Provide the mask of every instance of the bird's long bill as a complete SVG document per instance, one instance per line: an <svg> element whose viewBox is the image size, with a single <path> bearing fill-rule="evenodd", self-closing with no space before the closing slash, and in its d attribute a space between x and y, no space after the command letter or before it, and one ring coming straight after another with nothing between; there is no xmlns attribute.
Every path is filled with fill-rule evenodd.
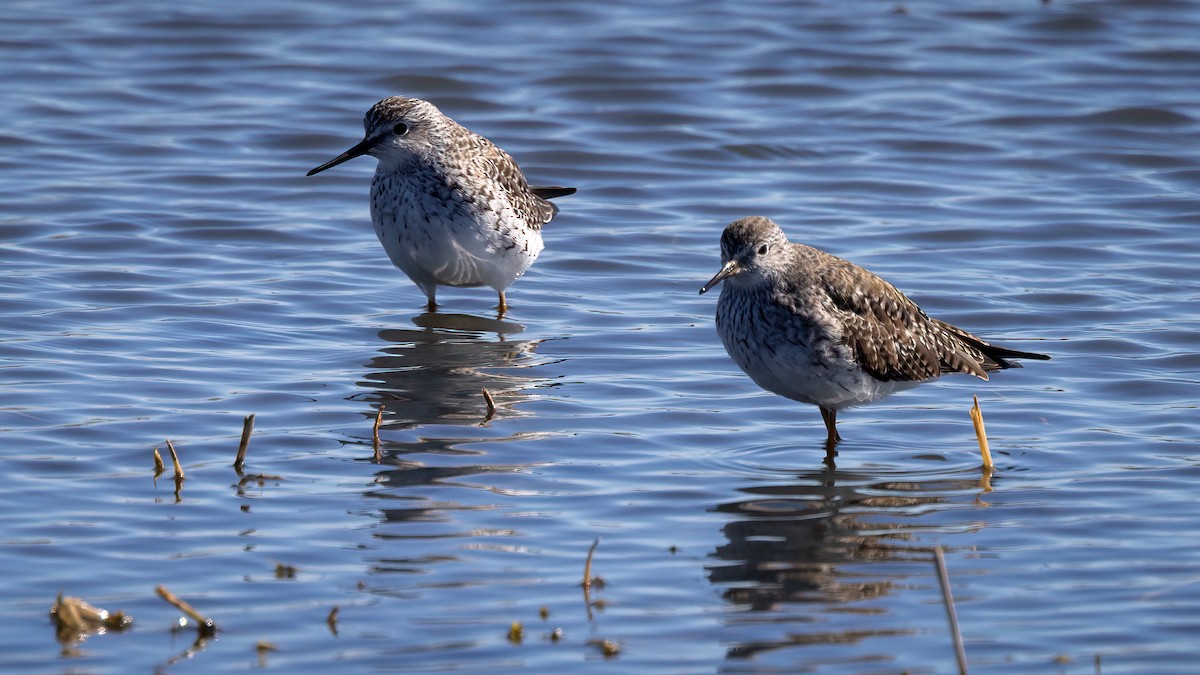
<svg viewBox="0 0 1200 675"><path fill-rule="evenodd" d="M700 289L699 293L703 294L718 284L723 280L738 273L740 270L736 260L729 260L721 269L718 273L714 276Z"/></svg>
<svg viewBox="0 0 1200 675"><path fill-rule="evenodd" d="M309 171L306 175L311 176L347 161L365 154L374 146L378 139L366 138L365 139L336 157L325 163Z"/></svg>

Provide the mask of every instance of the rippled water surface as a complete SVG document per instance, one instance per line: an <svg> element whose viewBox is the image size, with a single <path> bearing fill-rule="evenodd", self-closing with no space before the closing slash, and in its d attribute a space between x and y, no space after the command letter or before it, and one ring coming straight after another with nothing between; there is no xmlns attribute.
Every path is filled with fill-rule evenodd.
<svg viewBox="0 0 1200 675"><path fill-rule="evenodd" d="M1177 1L687 3L387 2L16 2L3 3L0 252L0 665L5 671L140 672L152 670L657 672L954 672L954 654L931 553L944 546L968 661L979 672L1190 672L1200 655L1198 337L1200 5ZM714 296L696 292L717 267L722 226L751 213L772 216L794 238L871 267L939 317L1009 345L1054 356L984 382L952 377L843 414L837 469L824 467L818 410L762 392L728 360L713 329ZM367 193L374 162L366 157L308 179L303 173L359 140L361 113L392 93L425 98L510 151L535 183L578 186L546 233L546 252L509 293L512 311L497 320L488 289L443 289L439 314L424 315L422 294L387 260L369 225ZM135 618L132 629L59 644L47 613L59 591ZM220 632L202 641L154 591L160 583L216 621ZM987 490L967 409L978 394L998 466ZM154 482L151 453L172 439L187 475L177 495L169 473ZM257 415L243 477L231 467L245 414ZM591 572L604 580L583 593L583 562L598 537ZM371 426L383 407L377 462Z"/></svg>

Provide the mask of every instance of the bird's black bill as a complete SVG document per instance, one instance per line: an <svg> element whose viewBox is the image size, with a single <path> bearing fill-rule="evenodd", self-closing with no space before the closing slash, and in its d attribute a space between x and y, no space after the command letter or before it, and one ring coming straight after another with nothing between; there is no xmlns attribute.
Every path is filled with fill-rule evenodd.
<svg viewBox="0 0 1200 675"><path fill-rule="evenodd" d="M721 270L713 277L700 289L699 293L703 294L718 284L723 280L738 273L740 271L736 262L731 260L723 266Z"/></svg>
<svg viewBox="0 0 1200 675"><path fill-rule="evenodd" d="M377 141L378 139L367 138L331 160L309 171L306 175L311 176L354 158L367 154Z"/></svg>

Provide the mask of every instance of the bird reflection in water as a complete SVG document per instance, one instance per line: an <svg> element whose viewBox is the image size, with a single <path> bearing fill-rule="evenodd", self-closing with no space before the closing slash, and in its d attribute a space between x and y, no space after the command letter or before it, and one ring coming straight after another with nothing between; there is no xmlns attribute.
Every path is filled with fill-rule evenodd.
<svg viewBox="0 0 1200 675"><path fill-rule="evenodd" d="M418 328L384 329L378 335L387 344L367 365L367 371L360 386L371 391L364 398L372 403L372 410L384 405L383 429L388 437L385 450L395 456L409 452L459 454L464 452L453 447L456 441L482 440L477 436L459 439L416 438L409 441L399 440L397 432L432 425L459 425L472 428L487 419L497 420L522 414L514 405L528 396L527 391L540 383L530 369L539 364L535 353L540 340L511 339L525 330L522 325L506 321L459 314L428 313L414 318ZM497 403L494 416L489 419L488 404L482 393L486 388Z"/></svg>
<svg viewBox="0 0 1200 675"><path fill-rule="evenodd" d="M484 458L497 453L495 442L536 438L537 432L514 431L497 438L497 427L505 429L504 420L524 415L517 406L546 381L533 375L544 361L535 354L540 340L512 339L524 330L518 323L465 315L432 313L414 318L415 328L382 329L380 336L385 344L371 360L360 386L369 391L360 397L371 405L364 413L372 418L380 405L384 406L380 460L384 465L366 496L378 504L379 525L372 534L380 542L398 542L403 545L382 544L379 556L371 561L375 573L430 571L430 566L456 559L463 537L477 536L478 525L460 521L455 512L495 508L501 498L486 475L521 471L528 466ZM497 410L489 417L484 388L493 394ZM433 426L452 431L449 435L429 433ZM489 451L478 449L485 440ZM380 581L379 590L391 587Z"/></svg>
<svg viewBox="0 0 1200 675"><path fill-rule="evenodd" d="M920 543L915 518L979 487L978 476L935 474L870 475L827 468L799 474L795 479L775 484L756 483L740 489L748 499L717 505L715 511L733 516L722 529L728 541L714 550L713 557L725 562L708 567L709 580L725 589L722 597L740 610L726 623L736 636L728 643L727 658L750 658L762 652L800 646L850 644L871 638L908 635L916 630L904 617L890 613L879 600L894 592L928 586L933 570L931 564L932 546ZM779 626L781 636L770 639L770 625Z"/></svg>

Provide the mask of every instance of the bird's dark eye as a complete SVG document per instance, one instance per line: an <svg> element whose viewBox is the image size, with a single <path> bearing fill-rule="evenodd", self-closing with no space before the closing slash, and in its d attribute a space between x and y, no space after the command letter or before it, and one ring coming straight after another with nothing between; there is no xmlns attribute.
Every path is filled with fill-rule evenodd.
<svg viewBox="0 0 1200 675"><path fill-rule="evenodd" d="M408 133L409 129L408 125L404 123L397 123L393 128L393 133L399 136L402 136Z"/></svg>
<svg viewBox="0 0 1200 675"><path fill-rule="evenodd" d="M758 255L765 255L768 251L768 247L765 243L759 247L757 251Z"/></svg>

